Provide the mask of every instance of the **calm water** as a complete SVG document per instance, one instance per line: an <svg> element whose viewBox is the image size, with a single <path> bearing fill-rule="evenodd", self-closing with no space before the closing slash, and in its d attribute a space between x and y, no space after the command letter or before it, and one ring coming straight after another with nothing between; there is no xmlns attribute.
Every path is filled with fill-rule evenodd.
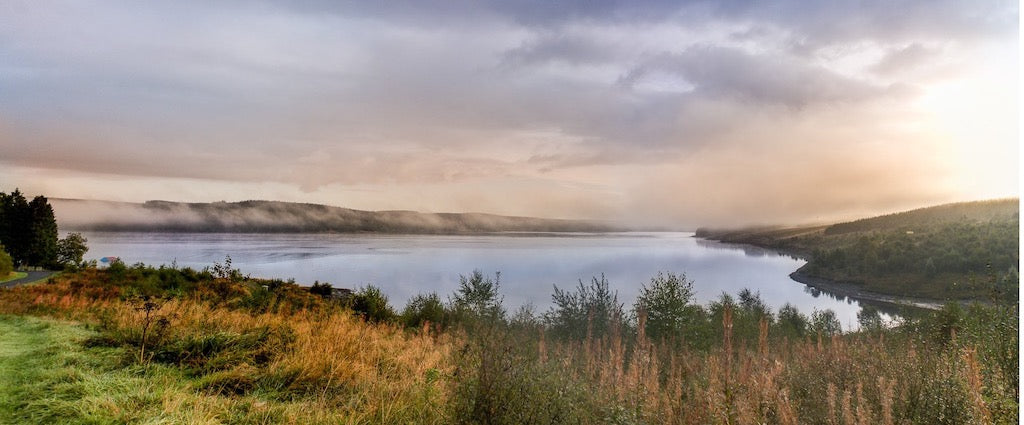
<svg viewBox="0 0 1024 425"><path fill-rule="evenodd" d="M485 274L501 273L501 291L510 310L531 302L540 313L550 308L553 285L565 288L604 274L627 307L632 304L641 285L659 271L683 273L693 281L698 302L706 304L724 292L735 294L745 287L759 292L764 300L775 309L789 301L808 315L815 309L832 309L837 313L845 329L854 326L860 306L855 300L831 298L787 277L805 262L761 249L722 244L694 238L691 233L665 233L661 232L588 235L504 235L482 236L235 234L86 233L90 248L86 259L117 256L127 263L166 264L202 268L231 255L233 266L254 277L291 278L307 286L315 280L330 282L336 287L355 288L369 283L382 288L399 310L411 296L425 292L437 292L444 298L458 287L459 276L480 268Z"/></svg>

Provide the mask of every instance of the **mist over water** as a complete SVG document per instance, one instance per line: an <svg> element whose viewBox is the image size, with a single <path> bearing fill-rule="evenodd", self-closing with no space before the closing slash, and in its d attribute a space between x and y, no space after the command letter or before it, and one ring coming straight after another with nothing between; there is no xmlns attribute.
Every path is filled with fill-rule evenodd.
<svg viewBox="0 0 1024 425"><path fill-rule="evenodd" d="M231 256L233 266L254 277L293 279L306 286L317 280L339 287L354 288L369 284L382 288L395 308L400 310L410 298L419 293L437 292L444 299L458 287L459 276L479 269L488 275L501 272L501 292L510 311L530 302L540 314L550 307L554 284L561 288L573 288L581 278L587 284L592 277L604 275L629 309L642 285L659 271L683 273L694 282L697 301L705 305L724 292L734 295L743 288L755 290L774 311L788 301L808 315L814 310L833 309L846 329L855 326L859 302L821 294L787 276L805 262L759 248L723 244L694 238L692 233L642 233L495 235L473 236L297 234L213 234L90 232L87 260L116 255L129 264L140 262L153 265L174 264L200 269Z"/></svg>

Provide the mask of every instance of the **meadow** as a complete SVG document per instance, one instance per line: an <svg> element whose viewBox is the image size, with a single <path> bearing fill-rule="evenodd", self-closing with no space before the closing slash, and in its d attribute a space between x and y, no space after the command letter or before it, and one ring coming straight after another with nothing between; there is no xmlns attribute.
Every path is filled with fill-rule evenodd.
<svg viewBox="0 0 1024 425"><path fill-rule="evenodd" d="M443 300L436 294L422 294L396 313L379 290L370 286L340 299L327 283L304 289L293 282L247 278L227 263L200 270L125 264L67 272L47 282L0 291L0 381L0 423L515 423L730 424L1017 423L1019 394L1017 304L949 306L938 312L888 325L866 309L858 331L843 333L827 311L805 316L788 306L773 313L749 290L704 306L692 304L691 283L683 275L661 274L652 278L633 307L618 303L614 290L601 277L556 291L552 310L538 314L527 308L508 313L502 304L500 277L474 272L463 277L460 289Z"/></svg>

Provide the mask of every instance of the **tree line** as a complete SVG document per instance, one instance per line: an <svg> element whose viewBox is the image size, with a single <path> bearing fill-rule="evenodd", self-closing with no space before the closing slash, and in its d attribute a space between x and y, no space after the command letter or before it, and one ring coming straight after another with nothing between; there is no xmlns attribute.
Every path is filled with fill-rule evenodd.
<svg viewBox="0 0 1024 425"><path fill-rule="evenodd" d="M0 192L0 257L9 257L13 267L33 267L58 268L74 267L80 264L87 249L86 240L80 233L71 233L62 239L58 239L58 227L53 209L45 196L39 195L29 200L16 188L11 194Z"/></svg>

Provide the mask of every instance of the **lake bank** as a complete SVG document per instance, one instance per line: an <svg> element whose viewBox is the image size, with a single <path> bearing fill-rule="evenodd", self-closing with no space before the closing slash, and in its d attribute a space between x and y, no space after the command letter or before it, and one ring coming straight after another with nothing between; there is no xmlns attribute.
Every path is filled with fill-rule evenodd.
<svg viewBox="0 0 1024 425"><path fill-rule="evenodd" d="M843 282L816 276L811 276L801 271L805 266L802 266L788 275L792 280L836 297L845 297L871 304L878 304L889 307L907 307L930 310L939 310L945 304L944 300L915 297L905 297L879 293L865 290L858 284ZM789 249L781 249L750 243L741 243L727 242L711 238L694 236L699 239L735 246L739 248L746 247L753 247L770 251L804 261L809 261L807 254L799 250Z"/></svg>
<svg viewBox="0 0 1024 425"><path fill-rule="evenodd" d="M945 303L941 300L907 297L901 297L877 293L863 290L856 284L840 282L824 278L806 275L798 269L789 275L792 280L833 295L842 296L869 303L879 303L899 307L910 307L931 310L940 310Z"/></svg>

